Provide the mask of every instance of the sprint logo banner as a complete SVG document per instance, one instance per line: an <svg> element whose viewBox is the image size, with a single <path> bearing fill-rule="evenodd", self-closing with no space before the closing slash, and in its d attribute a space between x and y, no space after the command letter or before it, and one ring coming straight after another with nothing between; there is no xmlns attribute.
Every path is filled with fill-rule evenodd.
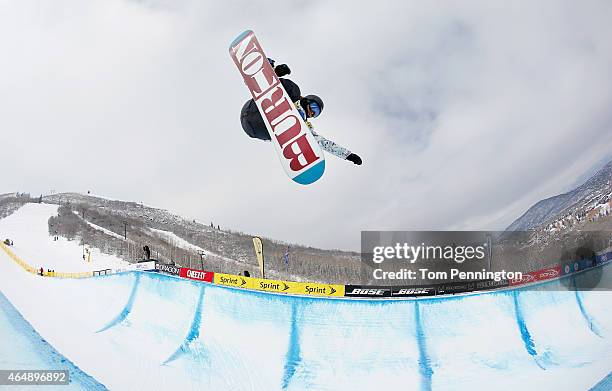
<svg viewBox="0 0 612 391"><path fill-rule="evenodd" d="M214 273L214 283L220 285L230 286L248 289L253 289L254 287L253 278L235 275L220 273Z"/></svg>
<svg viewBox="0 0 612 391"><path fill-rule="evenodd" d="M289 293L298 294L300 291L299 287L300 283L278 280L273 280L254 278L253 280L254 284L253 288L259 290L281 293Z"/></svg>
<svg viewBox="0 0 612 391"><path fill-rule="evenodd" d="M337 297L344 297L345 291L345 285L329 284L307 283L298 283L298 285L300 292L297 294L318 296Z"/></svg>

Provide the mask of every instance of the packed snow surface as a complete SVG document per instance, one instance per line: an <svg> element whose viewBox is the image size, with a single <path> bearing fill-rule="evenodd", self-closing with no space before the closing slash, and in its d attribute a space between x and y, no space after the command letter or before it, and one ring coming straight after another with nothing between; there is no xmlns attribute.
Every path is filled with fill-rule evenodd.
<svg viewBox="0 0 612 391"><path fill-rule="evenodd" d="M360 390L399 389L436 390L474 390L490 384L497 390L587 390L610 373L612 358L612 312L609 305L612 294L606 291L567 292L559 281L548 282L559 289L511 290L444 298L392 301L374 301L294 297L228 288L151 273L134 272L84 279L56 279L28 274L0 250L0 292L15 310L4 318L20 316L59 353L90 377L90 381L113 390ZM27 261L35 259L72 272L81 263L78 243L66 241L57 245L44 229L37 233L40 221L25 228L5 220L37 216L42 220L55 213L53 207L26 206L0 223L0 234L15 240L14 251ZM0 368L43 366L38 359L25 357L0 344ZM3 325L0 317L1 339L11 341L22 337L23 328ZM602 279L611 279L611 265L576 276L585 279L589 273L602 273ZM33 350L39 357L45 350L32 344L24 344L23 350ZM87 384L75 383L73 387L87 389Z"/></svg>
<svg viewBox="0 0 612 391"><path fill-rule="evenodd" d="M86 262L83 257L86 247L80 245L78 240L68 240L60 236L56 241L49 233L48 221L51 216L57 215L58 205L28 203L4 219L0 219L0 238L4 239L8 238L12 240L14 244L11 248L20 257L31 265L37 268L51 269L57 272L78 272L123 267L128 264L117 257L101 253L98 249L90 248L90 262Z"/></svg>

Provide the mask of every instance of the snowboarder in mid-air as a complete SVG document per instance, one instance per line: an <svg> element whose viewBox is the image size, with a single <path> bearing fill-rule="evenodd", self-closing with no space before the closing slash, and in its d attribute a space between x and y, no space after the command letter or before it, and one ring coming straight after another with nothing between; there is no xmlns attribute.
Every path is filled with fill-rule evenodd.
<svg viewBox="0 0 612 391"><path fill-rule="evenodd" d="M291 79L282 78L292 73L286 64L282 64L275 66L274 60L268 59L280 81L292 101L298 103L298 110L304 121L310 118L315 118L319 116L324 106L323 102L320 97L313 95L302 96L300 89ZM268 141L270 140L270 136L256 104L252 98L246 102L241 111L241 124L244 130L250 137ZM358 155L328 139L312 131L313 135L321 147L326 151L338 157L352 162L357 165L362 165L362 160Z"/></svg>

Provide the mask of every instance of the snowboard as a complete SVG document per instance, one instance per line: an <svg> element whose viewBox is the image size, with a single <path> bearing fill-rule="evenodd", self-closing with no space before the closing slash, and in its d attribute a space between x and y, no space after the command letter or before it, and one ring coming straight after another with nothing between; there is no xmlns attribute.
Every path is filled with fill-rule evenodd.
<svg viewBox="0 0 612 391"><path fill-rule="evenodd" d="M311 124L303 120L275 73L255 35L250 29L239 35L230 45L229 52L257 106L268 131L276 152L286 173L294 182L304 185L313 183L323 176L325 168L324 154L311 131Z"/></svg>

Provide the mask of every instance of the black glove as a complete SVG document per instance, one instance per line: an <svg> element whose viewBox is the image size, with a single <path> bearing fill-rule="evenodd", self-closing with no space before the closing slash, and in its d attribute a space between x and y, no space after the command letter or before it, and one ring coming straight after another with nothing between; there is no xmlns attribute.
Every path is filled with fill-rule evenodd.
<svg viewBox="0 0 612 391"><path fill-rule="evenodd" d="M362 162L361 158L357 155L353 153L352 153L346 157L346 160L350 161L357 165L361 165L362 163Z"/></svg>
<svg viewBox="0 0 612 391"><path fill-rule="evenodd" d="M291 72L289 67L285 64L280 64L274 68L275 72L278 77L282 77L290 74Z"/></svg>

